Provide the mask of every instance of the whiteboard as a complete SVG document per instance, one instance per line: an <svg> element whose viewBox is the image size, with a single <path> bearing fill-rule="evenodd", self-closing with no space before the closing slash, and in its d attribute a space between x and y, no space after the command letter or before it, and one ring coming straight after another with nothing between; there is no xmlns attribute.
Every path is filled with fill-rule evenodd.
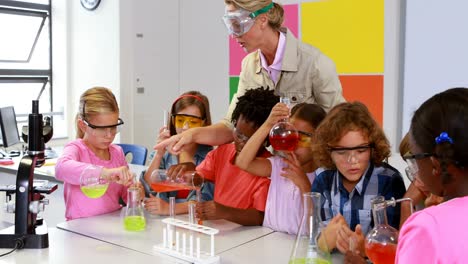
<svg viewBox="0 0 468 264"><path fill-rule="evenodd" d="M406 24L404 36L404 52L403 91L402 136L409 130L410 122L414 112L422 103L433 95L452 87L468 87L468 20L466 15L468 11L468 0L406 0Z"/></svg>

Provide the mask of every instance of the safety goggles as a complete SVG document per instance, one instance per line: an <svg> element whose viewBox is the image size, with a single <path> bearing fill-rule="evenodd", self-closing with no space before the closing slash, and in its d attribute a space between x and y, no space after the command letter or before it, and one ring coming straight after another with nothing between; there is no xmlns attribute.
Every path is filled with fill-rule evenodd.
<svg viewBox="0 0 468 264"><path fill-rule="evenodd" d="M405 172L407 176L410 181L414 181L418 175L419 169L418 165L417 164L417 160L418 160L434 156L434 154L430 153L422 153L416 154L406 153L403 157L404 161L408 164L407 168L405 168Z"/></svg>
<svg viewBox="0 0 468 264"><path fill-rule="evenodd" d="M258 15L265 13L273 7L273 2L265 7L254 12L251 12L240 8L237 10L231 12L227 10L222 18L227 29L229 34L239 37L248 32L253 25L254 25L255 19Z"/></svg>
<svg viewBox="0 0 468 264"><path fill-rule="evenodd" d="M369 150L373 148L375 144L371 143L354 147L329 147L329 150L336 161L351 163L358 163L362 160L363 160L365 156L369 154Z"/></svg>
<svg viewBox="0 0 468 264"><path fill-rule="evenodd" d="M83 119L83 121L88 127L92 129L92 133L94 136L98 136L103 137L108 135L113 136L120 132L120 128L124 123L124 121L120 118L119 117L117 124L102 126L94 125L90 123L87 120Z"/></svg>
<svg viewBox="0 0 468 264"><path fill-rule="evenodd" d="M201 118L196 116L183 114L175 114L177 115L172 115L172 121L175 127L178 128L183 128L186 126L189 128L201 127L204 123L204 119Z"/></svg>
<svg viewBox="0 0 468 264"><path fill-rule="evenodd" d="M313 134L306 132L302 131L298 131L299 137L298 146L301 147L310 147L312 143L312 140Z"/></svg>
<svg viewBox="0 0 468 264"><path fill-rule="evenodd" d="M234 128L233 133L234 140L238 142L239 143L245 143L251 138L243 134L236 128Z"/></svg>

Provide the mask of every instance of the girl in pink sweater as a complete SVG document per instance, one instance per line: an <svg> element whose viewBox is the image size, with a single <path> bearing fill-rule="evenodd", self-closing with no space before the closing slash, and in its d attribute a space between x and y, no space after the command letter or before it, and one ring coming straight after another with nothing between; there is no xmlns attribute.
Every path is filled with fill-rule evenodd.
<svg viewBox="0 0 468 264"><path fill-rule="evenodd" d="M56 178L64 182L64 197L66 209L65 216L67 220L109 213L120 209L119 197L126 201L127 187L132 181L132 174L129 169L122 149L118 146L111 144L119 131L119 127L124 123L119 117L119 108L116 100L111 90L101 87L94 87L84 92L80 97L79 112L76 117L77 139L67 144L64 149L62 156L58 159L55 171ZM98 198L90 198L83 193L80 188L80 174L91 165L99 166L101 170L100 177L111 182L105 194Z"/></svg>

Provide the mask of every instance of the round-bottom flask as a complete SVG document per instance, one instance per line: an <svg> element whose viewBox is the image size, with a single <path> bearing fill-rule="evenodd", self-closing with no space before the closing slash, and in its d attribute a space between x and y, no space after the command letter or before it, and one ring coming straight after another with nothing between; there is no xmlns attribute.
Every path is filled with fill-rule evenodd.
<svg viewBox="0 0 468 264"><path fill-rule="evenodd" d="M393 264L395 260L396 251L398 239L398 230L388 225L386 212L387 204L383 196L377 196L371 200L373 213L374 222L375 224L373 229L368 232L365 241L365 248L366 254L374 264Z"/></svg>
<svg viewBox="0 0 468 264"><path fill-rule="evenodd" d="M80 176L80 189L87 197L92 198L98 198L104 195L109 185L109 182L101 177L102 167L97 166L93 165L89 165L88 167L83 170Z"/></svg>
<svg viewBox="0 0 468 264"><path fill-rule="evenodd" d="M283 119L273 126L270 131L269 136L269 140L274 150L278 151L282 151L289 152L294 151L297 147L299 140L299 134L296 128L290 123L288 119ZM279 101L283 103L290 107L290 101L288 97L281 97Z"/></svg>

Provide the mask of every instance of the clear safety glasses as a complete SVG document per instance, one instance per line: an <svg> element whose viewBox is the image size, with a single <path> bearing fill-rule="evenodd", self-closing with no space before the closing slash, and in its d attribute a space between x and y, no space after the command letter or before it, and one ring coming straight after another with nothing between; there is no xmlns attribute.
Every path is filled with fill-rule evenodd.
<svg viewBox="0 0 468 264"><path fill-rule="evenodd" d="M405 170L405 172L408 178L411 182L415 180L418 174L419 170L417 163L417 160L429 157L434 156L434 154L428 153L412 154L408 153L403 156L404 161L406 162L408 166Z"/></svg>
<svg viewBox="0 0 468 264"><path fill-rule="evenodd" d="M254 25L255 19L258 15L265 13L273 7L273 2L265 7L254 12L250 12L246 10L240 8L235 11L226 11L222 18L227 29L229 34L239 37L248 32L253 25Z"/></svg>
<svg viewBox="0 0 468 264"><path fill-rule="evenodd" d="M88 122L87 120L83 119L83 121L88 127L92 129L92 134L95 136L104 137L108 135L113 136L120 132L120 128L124 123L124 122L120 117L117 124L102 126L94 125Z"/></svg>
<svg viewBox="0 0 468 264"><path fill-rule="evenodd" d="M175 114L177 115L172 115L172 121L175 127L178 128L184 128L185 126L189 128L201 127L204 123L204 121L201 117L189 115L181 114Z"/></svg>
<svg viewBox="0 0 468 264"><path fill-rule="evenodd" d="M370 149L374 148L374 144L370 143L371 144L362 145L354 147L329 147L329 150L336 161L345 162L352 164L358 163L362 160L368 155L370 154Z"/></svg>

